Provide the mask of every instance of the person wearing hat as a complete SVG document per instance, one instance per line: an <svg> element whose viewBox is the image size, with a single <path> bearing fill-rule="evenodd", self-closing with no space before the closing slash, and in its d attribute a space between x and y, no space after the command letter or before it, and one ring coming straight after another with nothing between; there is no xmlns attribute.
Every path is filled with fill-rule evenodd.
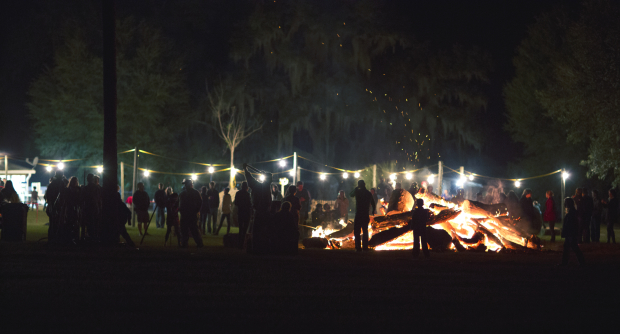
<svg viewBox="0 0 620 334"><path fill-rule="evenodd" d="M55 203L60 193L64 187L63 177L64 177L62 170L56 170L55 175L51 180L49 184L45 193L44 198L47 204L46 213L49 217L48 240L51 242L57 241L56 240L58 230L57 217Z"/></svg>
<svg viewBox="0 0 620 334"><path fill-rule="evenodd" d="M202 200L200 194L193 186L193 181L190 179L184 179L182 183L185 186L183 191L179 194L179 211L181 215L180 225L182 241L181 242L181 247L187 247L190 232L192 236L198 247L202 247L203 243L197 227L197 217L202 204Z"/></svg>
<svg viewBox="0 0 620 334"><path fill-rule="evenodd" d="M354 220L354 225L355 247L357 252L363 251L368 251L368 224L370 223L369 208L372 207L372 213L376 213L376 204L371 193L366 189L364 180L358 180L358 186L350 193L350 197L354 197L356 200L356 212ZM363 230L363 239L361 239L361 233Z"/></svg>

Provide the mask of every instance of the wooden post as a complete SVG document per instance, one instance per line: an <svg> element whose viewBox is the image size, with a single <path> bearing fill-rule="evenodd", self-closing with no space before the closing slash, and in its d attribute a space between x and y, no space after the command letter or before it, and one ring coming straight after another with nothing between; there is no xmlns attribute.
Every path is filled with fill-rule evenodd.
<svg viewBox="0 0 620 334"><path fill-rule="evenodd" d="M132 188L131 197L135 193L136 187L137 172L138 164L138 154L137 156L138 150L136 146L134 149L134 160L133 167L134 165L133 171L133 175ZM133 209L133 205L132 204L130 208L131 210L133 219L132 220L132 226L134 226L135 228L136 220L136 215Z"/></svg>
<svg viewBox="0 0 620 334"><path fill-rule="evenodd" d="M125 185L124 178L124 162L121 161L120 164L120 179L121 177L120 186L120 191L121 199L123 200L125 199L124 194L124 183Z"/></svg>
<svg viewBox="0 0 620 334"><path fill-rule="evenodd" d="M101 232L100 239L106 243L111 244L118 241L119 235L116 228L118 207L116 204L117 199L116 194L116 187L118 183L117 174L118 170L117 159L117 87L116 64L116 38L115 29L116 25L115 6L115 0L103 0L102 9L103 41L103 101L104 105L103 144L103 163L104 167L102 193L102 200L104 209L100 231Z"/></svg>
<svg viewBox="0 0 620 334"><path fill-rule="evenodd" d="M5 181L8 181L8 155L5 155L5 163L4 161L5 169Z"/></svg>
<svg viewBox="0 0 620 334"><path fill-rule="evenodd" d="M566 195L565 192L565 176L566 171L563 167L560 175L561 181L561 197L560 199L561 209L560 215L561 219L562 224L565 213L564 200Z"/></svg>
<svg viewBox="0 0 620 334"><path fill-rule="evenodd" d="M438 164L438 168L437 183L438 181L437 188L437 194L441 197L443 192L442 188L443 178L443 165L442 161L439 161Z"/></svg>
<svg viewBox="0 0 620 334"><path fill-rule="evenodd" d="M294 157L293 164L293 185L296 185L296 183L298 179L298 172L297 174L298 166L297 154L295 151L293 157Z"/></svg>
<svg viewBox="0 0 620 334"><path fill-rule="evenodd" d="M377 165L375 164L373 164L373 172L372 187L376 189L377 185L377 179L376 175L377 171Z"/></svg>

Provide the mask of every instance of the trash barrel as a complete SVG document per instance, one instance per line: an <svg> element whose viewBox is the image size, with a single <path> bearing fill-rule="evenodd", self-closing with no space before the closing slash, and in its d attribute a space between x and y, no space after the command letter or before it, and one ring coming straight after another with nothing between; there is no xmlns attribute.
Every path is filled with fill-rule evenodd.
<svg viewBox="0 0 620 334"><path fill-rule="evenodd" d="M27 218L28 206L22 203L4 203L0 205L0 215L2 215L2 231L0 236L0 240L5 241L17 241L21 242L26 240L27 222Z"/></svg>

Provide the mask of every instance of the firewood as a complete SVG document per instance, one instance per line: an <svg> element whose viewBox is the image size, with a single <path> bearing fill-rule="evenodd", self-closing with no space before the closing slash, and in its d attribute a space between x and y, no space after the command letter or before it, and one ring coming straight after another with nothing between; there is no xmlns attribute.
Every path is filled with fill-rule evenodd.
<svg viewBox="0 0 620 334"><path fill-rule="evenodd" d="M311 238L304 238L302 241L302 245L306 248L315 248L322 249L327 248L328 244L328 240L325 238L320 238L315 237Z"/></svg>
<svg viewBox="0 0 620 334"><path fill-rule="evenodd" d="M369 242L369 246L373 248L379 246L397 238L406 233L411 231L407 225L406 227L394 228L389 229L378 233L373 235Z"/></svg>

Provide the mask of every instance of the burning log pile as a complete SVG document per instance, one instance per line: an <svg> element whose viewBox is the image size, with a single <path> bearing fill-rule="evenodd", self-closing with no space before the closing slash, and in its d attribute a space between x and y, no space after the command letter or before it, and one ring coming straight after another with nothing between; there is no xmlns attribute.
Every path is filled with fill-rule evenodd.
<svg viewBox="0 0 620 334"><path fill-rule="evenodd" d="M540 239L534 235L530 235L518 226L518 221L511 220L507 215L507 207L503 204L494 204L490 205L474 201L466 200L460 205L446 201L436 195L427 193L419 193L416 197L424 199L425 207L435 214L427 224L427 241L430 248L438 251L453 249L460 251L468 250L485 251L540 249ZM401 211L391 211L384 215L376 215L371 218L369 230L369 246L377 250L413 249L413 235L408 223L411 217L411 195L405 191L401 195L402 201L398 207ZM354 248L353 222L349 221L344 228L337 230L323 230L319 229L313 233L313 239L323 239L326 241L314 242L319 249L321 244L332 249L343 249ZM311 245L311 241L304 241L304 245ZM341 221L340 225L346 225Z"/></svg>

